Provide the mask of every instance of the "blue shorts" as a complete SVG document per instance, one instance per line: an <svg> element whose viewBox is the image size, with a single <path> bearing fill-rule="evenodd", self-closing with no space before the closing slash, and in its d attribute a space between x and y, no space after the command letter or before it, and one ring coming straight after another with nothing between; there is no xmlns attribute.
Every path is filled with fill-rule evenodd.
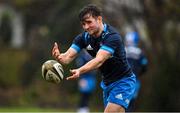
<svg viewBox="0 0 180 113"><path fill-rule="evenodd" d="M104 106L106 107L108 103L109 102L114 103L120 105L126 109L128 108L129 103L133 96L135 91L136 76L133 74L129 75L131 76L126 76L119 80L115 82L114 82L107 86L102 82L101 83L101 87L103 90L103 96Z"/></svg>
<svg viewBox="0 0 180 113"><path fill-rule="evenodd" d="M135 92L133 98L134 99L136 99L138 96L141 85L140 80L137 79L136 81L135 88Z"/></svg>

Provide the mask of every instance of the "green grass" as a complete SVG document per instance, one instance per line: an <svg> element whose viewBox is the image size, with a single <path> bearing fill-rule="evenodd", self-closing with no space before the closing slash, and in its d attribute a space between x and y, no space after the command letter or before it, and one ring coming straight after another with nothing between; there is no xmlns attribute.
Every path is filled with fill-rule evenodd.
<svg viewBox="0 0 180 113"><path fill-rule="evenodd" d="M29 108L23 107L25 108L21 107L23 108L19 107L3 107L5 108L0 108L0 112L73 112L73 110L68 110L66 109L67 110L63 109L65 110L61 109L45 108Z"/></svg>

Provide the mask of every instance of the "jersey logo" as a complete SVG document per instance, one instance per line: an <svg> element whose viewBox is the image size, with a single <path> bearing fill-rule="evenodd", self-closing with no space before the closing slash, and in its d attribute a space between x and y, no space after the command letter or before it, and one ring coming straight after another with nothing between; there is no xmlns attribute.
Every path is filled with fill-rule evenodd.
<svg viewBox="0 0 180 113"><path fill-rule="evenodd" d="M93 50L93 49L90 44L85 48L88 50Z"/></svg>
<svg viewBox="0 0 180 113"><path fill-rule="evenodd" d="M119 94L114 97L121 100L123 100L122 94Z"/></svg>
<svg viewBox="0 0 180 113"><path fill-rule="evenodd" d="M125 100L126 104L129 104L130 100L128 99Z"/></svg>

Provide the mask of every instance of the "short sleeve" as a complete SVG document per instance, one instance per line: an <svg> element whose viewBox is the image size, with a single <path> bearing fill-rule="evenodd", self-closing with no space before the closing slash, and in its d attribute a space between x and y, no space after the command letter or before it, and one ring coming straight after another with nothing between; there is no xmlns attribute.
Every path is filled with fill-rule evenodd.
<svg viewBox="0 0 180 113"><path fill-rule="evenodd" d="M122 43L121 38L119 34L112 34L108 36L103 42L103 44L100 49L102 49L106 51L107 51L113 55L115 51L117 48L118 47L119 47L121 43Z"/></svg>
<svg viewBox="0 0 180 113"><path fill-rule="evenodd" d="M77 35L73 41L72 45L70 47L74 49L79 53L81 50L82 49L85 47L85 42L83 36L83 34L79 34L78 37Z"/></svg>

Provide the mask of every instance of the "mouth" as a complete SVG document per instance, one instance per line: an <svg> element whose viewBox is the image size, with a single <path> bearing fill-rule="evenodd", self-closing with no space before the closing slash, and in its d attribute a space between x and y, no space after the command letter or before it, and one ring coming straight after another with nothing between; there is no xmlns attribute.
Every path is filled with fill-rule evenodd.
<svg viewBox="0 0 180 113"><path fill-rule="evenodd" d="M94 30L91 29L86 30L86 31L90 33Z"/></svg>
<svg viewBox="0 0 180 113"><path fill-rule="evenodd" d="M93 30L95 29L90 29L92 28L85 30L89 32L95 31Z"/></svg>

